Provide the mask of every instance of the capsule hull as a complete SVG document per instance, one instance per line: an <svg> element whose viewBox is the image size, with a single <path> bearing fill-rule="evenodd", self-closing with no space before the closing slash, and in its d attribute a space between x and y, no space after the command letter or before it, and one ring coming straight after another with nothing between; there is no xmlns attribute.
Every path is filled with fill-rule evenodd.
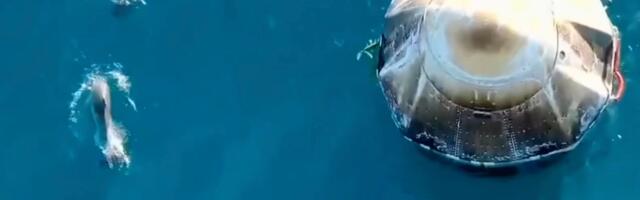
<svg viewBox="0 0 640 200"><path fill-rule="evenodd" d="M456 13L442 14L450 7L460 6L468 1L446 1L394 0L386 15L386 28L382 38L377 72L381 88L393 114L392 119L407 139L430 151L452 160L470 165L492 167L508 166L535 160L571 150L575 148L611 100L613 80L613 60L616 49L617 31L604 12L585 17L567 14L553 14L559 12L577 12L576 7L586 9L604 9L599 1L595 0L577 6L549 4L548 8L540 8L541 13L549 9L548 21L537 22L548 28L547 32L532 36L526 35L527 31L518 31L518 24L507 27L514 30L514 36L505 36L503 41L496 41L501 45L518 42L519 46L508 51L508 58L505 47L497 47L499 56L485 56L480 59L491 58L487 63L498 63L487 67L471 62L459 61L470 57L446 57L456 53L460 47L446 42L436 45L433 39L456 40L452 34L436 37L438 31L454 26L469 28L468 24L456 25L456 20L450 20L451 24L441 23L447 17L456 17ZM500 34L495 31L470 28L469 33L479 33ZM471 49L469 55L483 55L484 49ZM601 20L588 20L584 18L597 18ZM468 12L459 15L469 16ZM506 28L495 26L499 30Z"/></svg>

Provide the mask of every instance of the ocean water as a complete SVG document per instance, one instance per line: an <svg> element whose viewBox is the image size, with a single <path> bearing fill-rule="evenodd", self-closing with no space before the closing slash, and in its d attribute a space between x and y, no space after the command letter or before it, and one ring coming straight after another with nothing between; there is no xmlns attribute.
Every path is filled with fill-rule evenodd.
<svg viewBox="0 0 640 200"><path fill-rule="evenodd" d="M628 90L622 102L610 106L577 149L553 164L538 170L507 176L479 176L442 163L425 156L403 138L394 126L386 104L368 63L356 61L355 55L369 39L377 37L383 26L383 14L389 0L258 1L214 0L170 1L166 0L148 0L146 5L118 7L108 0L2 0L0 4L0 112L0 199L81 199L110 200L141 199L510 199L565 199L569 200L640 199L640 168L638 119L640 97L636 86L640 29L640 4L633 0L617 0L608 3L608 13L622 32L624 49L622 67L628 82ZM75 93L91 70L113 67L115 62L122 65L121 72L129 78L131 99L136 102L136 109L113 87L113 116L127 131L128 141L126 145L131 161L130 167L120 170L108 167L89 127L75 125L70 120L70 104Z"/></svg>

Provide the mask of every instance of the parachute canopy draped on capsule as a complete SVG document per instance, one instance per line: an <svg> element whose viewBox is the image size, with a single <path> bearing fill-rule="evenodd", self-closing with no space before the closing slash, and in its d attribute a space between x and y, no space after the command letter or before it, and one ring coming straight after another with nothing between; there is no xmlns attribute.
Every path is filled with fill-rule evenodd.
<svg viewBox="0 0 640 200"><path fill-rule="evenodd" d="M378 79L393 113L393 119L408 140L447 158L467 164L486 167L508 166L571 150L580 142L586 132L610 101L620 97L621 92L616 93L625 84L619 72L619 38L617 30L610 20L600 0L393 0L385 15L385 29L379 44L377 71Z"/></svg>

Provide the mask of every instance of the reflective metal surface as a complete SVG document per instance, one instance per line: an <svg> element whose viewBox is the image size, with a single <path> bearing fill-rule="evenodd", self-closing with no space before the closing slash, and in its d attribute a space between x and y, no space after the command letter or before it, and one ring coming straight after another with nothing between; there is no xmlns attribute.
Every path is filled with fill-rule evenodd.
<svg viewBox="0 0 640 200"><path fill-rule="evenodd" d="M467 164L491 167L512 165L571 150L577 145L611 99L613 76L612 60L618 37L616 28L612 25L599 0L581 1L517 1L503 2L501 7L491 7L493 1L484 2L457 0L394 0L386 13L386 26L381 43L378 77L386 98L393 112L393 118L407 139L447 158Z"/></svg>

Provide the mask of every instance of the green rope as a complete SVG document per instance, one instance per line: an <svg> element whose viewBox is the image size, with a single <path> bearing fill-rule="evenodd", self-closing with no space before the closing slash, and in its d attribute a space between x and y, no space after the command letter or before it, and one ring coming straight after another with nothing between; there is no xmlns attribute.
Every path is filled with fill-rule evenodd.
<svg viewBox="0 0 640 200"><path fill-rule="evenodd" d="M360 61L363 55L365 55L370 59L368 60L374 61L369 65L371 65L372 73L377 80L377 73L378 57L379 53L378 53L381 47L381 40L382 39L378 38L376 39L370 39L367 44L362 50L357 53L356 60Z"/></svg>

